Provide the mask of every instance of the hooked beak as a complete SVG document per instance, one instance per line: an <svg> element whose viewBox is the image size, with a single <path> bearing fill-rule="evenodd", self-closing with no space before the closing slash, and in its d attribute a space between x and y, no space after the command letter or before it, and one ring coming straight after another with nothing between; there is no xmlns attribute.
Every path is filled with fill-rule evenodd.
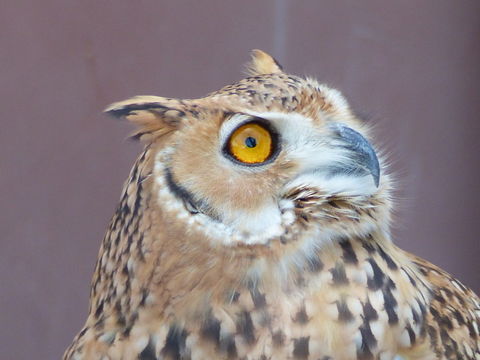
<svg viewBox="0 0 480 360"><path fill-rule="evenodd" d="M370 174L373 178L376 187L378 188L380 177L380 168L378 159L375 151L369 141L364 138L361 134L351 128L339 123L332 123L329 126L333 133L340 142L340 146L347 150L352 161L344 166L334 167L332 170L332 174L352 174L360 176Z"/></svg>

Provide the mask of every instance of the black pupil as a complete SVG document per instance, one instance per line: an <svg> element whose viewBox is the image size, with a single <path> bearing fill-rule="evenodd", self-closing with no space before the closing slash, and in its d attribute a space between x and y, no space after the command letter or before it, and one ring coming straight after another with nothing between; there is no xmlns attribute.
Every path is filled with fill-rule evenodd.
<svg viewBox="0 0 480 360"><path fill-rule="evenodd" d="M247 137L245 140L245 145L250 148L254 148L257 144L256 139L252 137Z"/></svg>

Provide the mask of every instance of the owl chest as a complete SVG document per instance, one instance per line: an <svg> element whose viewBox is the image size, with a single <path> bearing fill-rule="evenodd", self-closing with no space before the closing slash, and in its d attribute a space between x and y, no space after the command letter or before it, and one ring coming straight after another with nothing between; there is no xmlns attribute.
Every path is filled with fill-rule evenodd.
<svg viewBox="0 0 480 360"><path fill-rule="evenodd" d="M398 272L388 271L388 264L374 254L367 255L356 252L356 261L346 261L340 248L335 247L316 262L309 262L302 271L284 274L272 266L266 266L263 272L256 271L263 276L256 282L232 282L242 265L236 263L224 264L212 275L212 270L200 273L201 266L196 266L197 271L188 271L184 282L180 283L178 275L170 287L163 276L159 294L153 299L167 299L161 303L155 301L149 305L146 316L141 316L137 324L150 333L155 353L165 359L383 359L392 359L400 346L409 347L412 342L412 330L417 338L420 334L420 324L408 323L415 308L414 289L406 288L408 280L403 281ZM164 290L172 288L171 294ZM184 292L178 289L191 289ZM180 273L177 266L175 274ZM291 282L282 281L290 278ZM170 295L162 298L161 294Z"/></svg>
<svg viewBox="0 0 480 360"><path fill-rule="evenodd" d="M388 337L387 320L380 315L373 327L365 327L365 323L362 304L358 298L342 294L325 296L315 293L308 295L297 293L279 295L252 291L244 291L235 295L230 303L211 307L202 321L187 322L180 328L171 328L168 333L163 352L171 358L200 359L359 359L378 358L382 348L391 348L384 340ZM394 359L394 354L384 352L381 359Z"/></svg>

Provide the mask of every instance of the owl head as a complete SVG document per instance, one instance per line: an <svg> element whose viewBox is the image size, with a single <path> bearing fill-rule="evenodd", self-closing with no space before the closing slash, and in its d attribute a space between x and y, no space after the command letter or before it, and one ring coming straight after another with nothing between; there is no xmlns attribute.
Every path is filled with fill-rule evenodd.
<svg viewBox="0 0 480 360"><path fill-rule="evenodd" d="M368 128L354 115L341 93L311 79L287 74L273 57L259 50L254 50L248 67L249 77L199 99L176 99L153 96L139 96L111 105L105 111L117 117L124 117L136 124L137 128L133 136L144 141L148 150L154 154L150 174L153 182L150 192L158 215L168 224L173 224L187 235L198 235L215 246L240 247L250 246L266 248L275 244L298 244L305 247L321 245L346 236L365 236L375 231L388 231L389 209L389 179L382 171L382 162L371 142Z"/></svg>

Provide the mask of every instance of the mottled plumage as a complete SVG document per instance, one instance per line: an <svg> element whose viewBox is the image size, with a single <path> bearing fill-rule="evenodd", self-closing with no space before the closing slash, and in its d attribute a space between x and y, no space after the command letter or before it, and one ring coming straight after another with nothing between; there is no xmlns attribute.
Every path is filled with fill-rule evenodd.
<svg viewBox="0 0 480 360"><path fill-rule="evenodd" d="M85 325L66 352L64 359L392 359L398 356L404 359L480 359L479 338L480 304L476 295L439 268L396 247L390 237L391 185L382 159L377 160L367 127L357 119L340 93L312 80L286 74L274 59L260 51L254 51L249 70L251 76L200 99L184 100L142 96L111 105L106 112L133 121L138 126L134 136L145 142L145 149L135 164L125 185L121 199L102 244L92 283L89 314ZM229 153L228 145L235 130L253 120L269 131L274 143L268 159L258 164L248 164ZM248 147L256 147L256 142L249 138Z"/></svg>

